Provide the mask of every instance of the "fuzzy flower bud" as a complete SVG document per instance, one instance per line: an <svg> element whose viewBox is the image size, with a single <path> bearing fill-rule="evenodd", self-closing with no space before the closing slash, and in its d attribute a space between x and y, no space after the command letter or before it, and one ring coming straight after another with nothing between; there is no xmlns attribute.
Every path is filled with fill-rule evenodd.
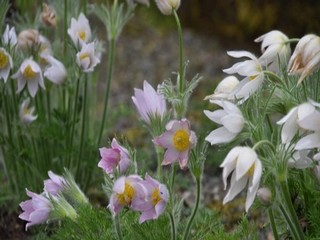
<svg viewBox="0 0 320 240"><path fill-rule="evenodd" d="M257 196L258 198L263 204L268 205L271 203L272 199L272 194L269 188L263 187L261 188L259 188L257 192Z"/></svg>
<svg viewBox="0 0 320 240"><path fill-rule="evenodd" d="M180 0L156 0L157 7L158 7L161 12L165 15L171 15L173 10L177 10L179 8L180 4Z"/></svg>
<svg viewBox="0 0 320 240"><path fill-rule="evenodd" d="M57 22L55 9L51 6L50 6L45 3L44 2L43 7L41 14L41 19L42 23L46 25L48 27L56 27Z"/></svg>
<svg viewBox="0 0 320 240"><path fill-rule="evenodd" d="M37 30L33 29L28 29L19 33L18 38L18 47L23 50L26 50L36 45L39 41L39 33Z"/></svg>

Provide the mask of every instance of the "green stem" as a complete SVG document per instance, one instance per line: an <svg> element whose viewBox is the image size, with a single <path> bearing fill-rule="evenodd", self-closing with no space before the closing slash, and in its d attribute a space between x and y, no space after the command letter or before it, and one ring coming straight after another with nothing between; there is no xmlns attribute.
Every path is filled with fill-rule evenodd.
<svg viewBox="0 0 320 240"><path fill-rule="evenodd" d="M47 107L48 119L49 125L51 122L51 104L50 95L50 91L49 88L46 92Z"/></svg>
<svg viewBox="0 0 320 240"><path fill-rule="evenodd" d="M174 218L171 212L169 213L168 213L171 225L171 238L172 240L176 240L176 228Z"/></svg>
<svg viewBox="0 0 320 240"><path fill-rule="evenodd" d="M262 140L258 142L251 148L254 150L256 150L260 145L265 144L269 145L274 152L275 150L274 145L268 140Z"/></svg>
<svg viewBox="0 0 320 240"><path fill-rule="evenodd" d="M180 21L177 13L175 9L174 8L173 13L177 26L179 38L179 90L180 94L182 94L184 90L184 82L183 65L183 47L182 34L182 30Z"/></svg>
<svg viewBox="0 0 320 240"><path fill-rule="evenodd" d="M64 36L63 40L64 46L64 53L63 51L64 58L66 61L67 53L66 55L67 47L67 30L68 28L67 23L68 9L67 0L64 0ZM64 62L66 62L65 60Z"/></svg>
<svg viewBox="0 0 320 240"><path fill-rule="evenodd" d="M163 155L163 151L162 148L161 148L157 146L154 147L156 147L157 159L157 172L158 180L161 181L162 177L162 167L161 163Z"/></svg>
<svg viewBox="0 0 320 240"><path fill-rule="evenodd" d="M270 207L268 210L268 214L271 226L272 232L273 232L274 240L279 240L279 236L278 235L276 226L273 212L272 208Z"/></svg>
<svg viewBox="0 0 320 240"><path fill-rule="evenodd" d="M290 217L287 212L285 208L281 203L279 207L283 215L286 220L286 221L289 226L289 228L295 240L296 239L300 239L299 236L299 235L296 231L294 224L292 222Z"/></svg>
<svg viewBox="0 0 320 240"><path fill-rule="evenodd" d="M286 41L285 40L285 44L292 43L296 43L300 41L300 39L298 38L294 38L290 39Z"/></svg>
<svg viewBox="0 0 320 240"><path fill-rule="evenodd" d="M118 239L121 240L123 239L121 231L120 220L120 219L119 215L116 215L114 219L115 226L116 232L118 236Z"/></svg>
<svg viewBox="0 0 320 240"><path fill-rule="evenodd" d="M280 185L285 202L284 200L284 202L290 215L290 221L291 221L298 236L298 239L304 239L304 235L299 223L298 217L297 216L293 205L291 199L290 194L286 180L282 181L280 181Z"/></svg>
<svg viewBox="0 0 320 240"><path fill-rule="evenodd" d="M198 210L199 205L200 201L201 184L201 180L200 177L197 177L196 180L197 193L196 194L196 201L195 206L193 210L192 214L189 219L187 226L184 233L183 239L186 240L188 239L189 234L193 221Z"/></svg>
<svg viewBox="0 0 320 240"><path fill-rule="evenodd" d="M115 54L115 46L116 42L115 39L110 39L109 42L108 62L108 66L107 70L108 72L106 88L105 95L104 103L104 107L100 129L98 137L97 145L99 147L102 136L106 119L106 115L108 108L108 104L110 88L112 78L113 66Z"/></svg>
<svg viewBox="0 0 320 240"><path fill-rule="evenodd" d="M8 104L8 100L7 102L8 95L6 93L5 88L3 88L3 97L5 109L5 115L6 119L7 127L8 136L10 145L13 146L13 139L12 130L11 132L12 128L10 118L10 114Z"/></svg>

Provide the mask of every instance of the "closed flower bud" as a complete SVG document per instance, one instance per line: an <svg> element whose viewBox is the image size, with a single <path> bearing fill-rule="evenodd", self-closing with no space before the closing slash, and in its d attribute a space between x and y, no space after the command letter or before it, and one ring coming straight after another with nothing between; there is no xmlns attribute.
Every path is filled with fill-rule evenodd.
<svg viewBox="0 0 320 240"><path fill-rule="evenodd" d="M179 8L180 4L180 0L156 0L156 3L160 11L165 15L171 15L173 10L177 10Z"/></svg>
<svg viewBox="0 0 320 240"><path fill-rule="evenodd" d="M41 19L42 23L46 25L48 27L55 27L57 22L56 17L56 13L53 7L52 6L48 6L45 2L43 5L43 8L41 14Z"/></svg>
<svg viewBox="0 0 320 240"><path fill-rule="evenodd" d="M271 203L272 199L272 194L269 188L263 187L261 188L259 188L257 192L257 196L262 203L266 205L269 205Z"/></svg>
<svg viewBox="0 0 320 240"><path fill-rule="evenodd" d="M19 33L18 38L18 47L23 50L26 50L37 44L38 44L39 38L39 33L37 30L33 29L28 29Z"/></svg>

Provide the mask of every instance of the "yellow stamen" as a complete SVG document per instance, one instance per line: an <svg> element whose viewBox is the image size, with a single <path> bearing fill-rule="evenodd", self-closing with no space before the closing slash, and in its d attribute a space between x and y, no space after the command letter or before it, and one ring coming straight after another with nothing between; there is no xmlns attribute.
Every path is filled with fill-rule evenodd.
<svg viewBox="0 0 320 240"><path fill-rule="evenodd" d="M9 59L7 55L2 51L0 51L0 69L4 68L8 65Z"/></svg>
<svg viewBox="0 0 320 240"><path fill-rule="evenodd" d="M86 58L90 58L90 54L87 53L83 53L79 55L80 61L84 60Z"/></svg>
<svg viewBox="0 0 320 240"><path fill-rule="evenodd" d="M29 65L24 69L23 74L23 76L28 79L31 79L35 77L36 73L36 72L33 71L31 66Z"/></svg>
<svg viewBox="0 0 320 240"><path fill-rule="evenodd" d="M159 201L161 201L161 199L160 192L158 188L156 188L151 195L151 201L154 207Z"/></svg>
<svg viewBox="0 0 320 240"><path fill-rule="evenodd" d="M252 76L249 76L249 78L252 82L253 79L254 81L257 76L258 75L256 75Z"/></svg>
<svg viewBox="0 0 320 240"><path fill-rule="evenodd" d="M86 32L85 31L82 31L78 32L78 37L83 41L85 41L86 37Z"/></svg>
<svg viewBox="0 0 320 240"><path fill-rule="evenodd" d="M252 165L248 171L247 170L246 176L250 177L253 176L255 168L255 164L252 164Z"/></svg>
<svg viewBox="0 0 320 240"><path fill-rule="evenodd" d="M182 152L183 151L187 150L189 147L190 146L189 135L185 130L177 130L173 137L173 145L175 149Z"/></svg>
<svg viewBox="0 0 320 240"><path fill-rule="evenodd" d="M125 188L123 193L121 194L117 194L117 196L118 200L121 205L129 205L131 202L135 194L135 190L134 189L130 184L126 182L125 184Z"/></svg>

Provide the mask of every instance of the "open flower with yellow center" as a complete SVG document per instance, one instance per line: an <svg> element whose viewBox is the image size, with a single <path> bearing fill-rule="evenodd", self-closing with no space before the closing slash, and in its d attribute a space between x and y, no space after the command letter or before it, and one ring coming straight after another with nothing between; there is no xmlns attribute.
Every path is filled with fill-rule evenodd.
<svg viewBox="0 0 320 240"><path fill-rule="evenodd" d="M235 64L231 67L223 70L225 73L232 74L238 74L245 77L245 78L241 80L239 84L238 84L230 95L237 99L241 99L245 100L257 91L258 91L264 80L264 75L262 67L258 59L251 53L247 51L228 51L228 55L236 58L240 58L245 57L251 60L246 60Z"/></svg>
<svg viewBox="0 0 320 240"><path fill-rule="evenodd" d="M85 72L92 72L94 69L96 65L100 63L100 60L97 55L95 48L95 44L96 43L92 42L88 44L83 44L81 51L77 53L76 57L76 61L79 67Z"/></svg>
<svg viewBox="0 0 320 240"><path fill-rule="evenodd" d="M30 98L26 98L22 103L19 110L19 115L22 122L27 123L27 124L32 122L37 119L37 115L34 115L35 108L33 107L30 108L29 106L30 102Z"/></svg>
<svg viewBox="0 0 320 240"><path fill-rule="evenodd" d="M143 186L144 186L147 192L147 194L146 199L141 199L141 201L136 201L132 206L133 209L142 213L139 220L139 223L143 223L144 221L156 219L164 212L166 205L168 200L169 194L167 187L151 177L147 174L146 173L145 179L143 182Z"/></svg>
<svg viewBox="0 0 320 240"><path fill-rule="evenodd" d="M162 165L168 165L178 161L180 165L181 169L186 168L188 162L190 149L195 146L197 141L195 133L190 129L190 124L187 119L183 119L179 121L177 120L173 120L169 122L166 126L167 131L153 140L155 144L167 149L164 155L164 159L163 160Z"/></svg>
<svg viewBox="0 0 320 240"><path fill-rule="evenodd" d="M0 79L3 79L5 83L6 82L10 73L10 70L13 66L12 58L11 57L7 51L4 48L0 48Z"/></svg>
<svg viewBox="0 0 320 240"><path fill-rule="evenodd" d="M16 45L18 40L17 39L16 30L15 32L15 27L10 28L9 25L6 25L6 28L4 32L2 37L2 41L3 45L8 46L12 47L11 48L15 46Z"/></svg>
<svg viewBox="0 0 320 240"><path fill-rule="evenodd" d="M221 100L213 100L212 102L224 108L224 110L217 110L212 112L204 109L204 114L211 120L216 123L223 125L223 126L213 131L204 139L212 144L210 145L224 143L228 143L234 139L242 130L244 126L244 118L241 112L238 107L234 104L230 102Z"/></svg>
<svg viewBox="0 0 320 240"><path fill-rule="evenodd" d="M309 34L300 39L290 59L288 68L290 74L300 74L300 79L299 77L298 84L299 84L308 76L318 69L320 68L320 37L313 34Z"/></svg>
<svg viewBox="0 0 320 240"><path fill-rule="evenodd" d="M70 37L75 45L76 46L81 46L85 43L88 43L91 39L91 30L88 19L87 19L83 13L80 13L80 14L77 20L74 18L71 19L71 25L69 29L67 30Z"/></svg>
<svg viewBox="0 0 320 240"><path fill-rule="evenodd" d="M18 80L18 86L17 93L20 93L24 88L27 83L28 91L33 98L36 94L38 90L38 85L40 85L44 90L45 88L42 73L40 66L34 61L31 59L27 59L22 62L22 63L18 71L11 77Z"/></svg>
<svg viewBox="0 0 320 240"><path fill-rule="evenodd" d="M116 180L113 187L113 192L110 198L110 201L108 207L112 213L114 215L115 215L120 212L123 207L128 207L130 208L137 202L145 201L146 195L147 193L145 188L143 185L143 179L137 175L131 175L127 177L123 176Z"/></svg>
<svg viewBox="0 0 320 240"><path fill-rule="evenodd" d="M232 172L230 183L230 188L228 192L223 201L223 205L231 201L248 185L248 188L245 206L245 210L248 211L254 200L258 190L262 174L262 165L255 151L251 148L247 147L243 147L237 146L232 149L228 154L221 165L219 166L223 168L223 177L224 189L228 188L227 187L227 179L231 172Z"/></svg>

